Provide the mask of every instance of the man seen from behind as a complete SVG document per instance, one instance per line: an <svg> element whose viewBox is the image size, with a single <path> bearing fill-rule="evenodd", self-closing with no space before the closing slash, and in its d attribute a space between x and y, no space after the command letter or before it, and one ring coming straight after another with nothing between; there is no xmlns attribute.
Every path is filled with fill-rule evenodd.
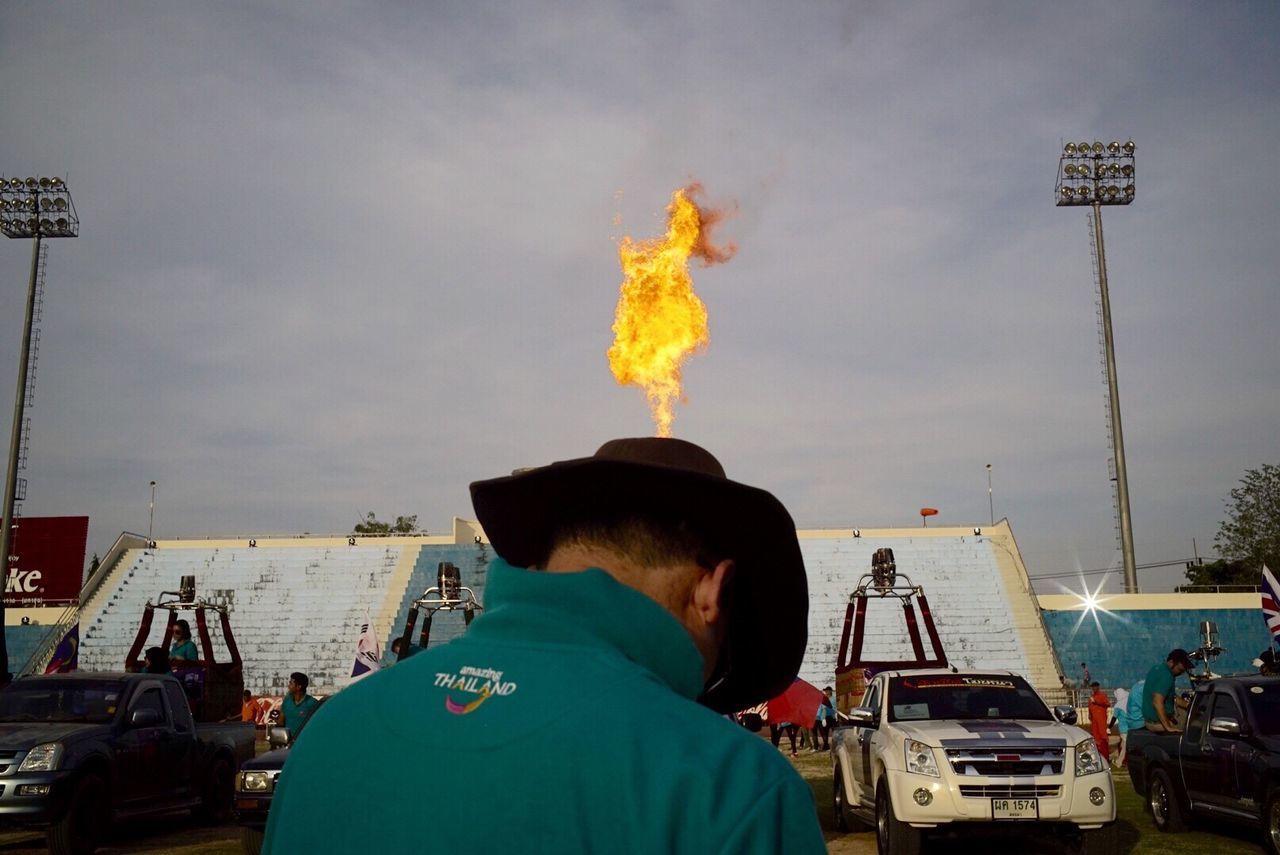
<svg viewBox="0 0 1280 855"><path fill-rule="evenodd" d="M765 742L723 716L770 699L789 685L799 668L807 640L807 582L793 521L771 493L730 480L711 453L682 439L642 438L609 441L592 455L471 484L474 511L498 556L487 569L484 610L464 636L372 675L330 699L290 755L272 804L264 851L602 852L671 853L825 853L811 791L789 763Z"/></svg>

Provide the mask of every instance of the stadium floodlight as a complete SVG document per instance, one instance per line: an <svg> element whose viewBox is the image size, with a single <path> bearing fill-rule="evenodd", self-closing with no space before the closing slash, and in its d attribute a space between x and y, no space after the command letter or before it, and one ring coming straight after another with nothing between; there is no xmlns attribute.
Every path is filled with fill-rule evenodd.
<svg viewBox="0 0 1280 855"><path fill-rule="evenodd" d="M31 177L24 180L16 177L8 179L0 178L0 233L9 238L61 238L78 236L78 219L65 181L59 177ZM67 215L56 219L42 219L32 215L42 212L57 212Z"/></svg>
<svg viewBox="0 0 1280 855"><path fill-rule="evenodd" d="M1102 142L1088 143L1066 143L1060 158L1055 194L1056 204L1060 206L1083 205L1129 205L1136 195L1134 154L1136 146L1131 140L1124 143L1113 141L1104 146ZM1122 176L1128 181L1123 189L1109 180ZM1063 192L1066 187L1071 192Z"/></svg>
<svg viewBox="0 0 1280 855"><path fill-rule="evenodd" d="M1102 206L1131 204L1136 196L1134 152L1137 148L1132 140L1124 142L1065 143L1060 156L1055 189L1055 205L1060 206L1091 205L1094 245L1109 397L1111 440L1114 457L1114 479L1124 574L1125 593L1138 593L1135 558L1112 326L1101 214ZM1123 175L1123 186L1114 182Z"/></svg>
<svg viewBox="0 0 1280 855"><path fill-rule="evenodd" d="M23 428L24 411L28 390L32 330L43 239L78 237L79 223L66 182L60 177L5 178L0 174L0 234L12 239L32 238L32 257L9 451L3 510L3 523L0 529L0 554L3 558L3 575L6 579L12 562L13 528L17 495L17 477ZM0 632L0 686L8 684L12 678L4 635ZM4 603L0 597L0 626L4 626ZM59 216L48 216L56 212Z"/></svg>

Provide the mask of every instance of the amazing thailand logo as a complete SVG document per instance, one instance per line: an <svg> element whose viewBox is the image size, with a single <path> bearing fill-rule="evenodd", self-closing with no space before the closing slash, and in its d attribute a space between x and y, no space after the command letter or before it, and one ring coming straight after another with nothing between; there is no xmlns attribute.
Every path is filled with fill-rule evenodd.
<svg viewBox="0 0 1280 855"><path fill-rule="evenodd" d="M459 715L470 714L492 696L504 697L513 694L517 689L517 684L513 681L503 681L503 672L488 668L478 668L464 665L457 673L437 672L435 676L435 686L446 689L445 707L449 712ZM462 700L454 699L457 693L463 693ZM475 697L467 699L468 695Z"/></svg>

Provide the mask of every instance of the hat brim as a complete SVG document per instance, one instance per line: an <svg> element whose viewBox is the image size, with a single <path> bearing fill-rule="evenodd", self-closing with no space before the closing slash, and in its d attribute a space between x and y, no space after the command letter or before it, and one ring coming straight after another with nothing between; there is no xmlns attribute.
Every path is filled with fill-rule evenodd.
<svg viewBox="0 0 1280 855"><path fill-rule="evenodd" d="M579 458L503 477L471 483L470 489L477 518L497 553L514 566L530 567L548 556L554 531L580 512L605 508L638 512L655 511L690 522L692 528L727 552L718 558L733 558L736 572L730 585L729 626L726 643L710 687L699 700L719 712L735 712L765 701L786 689L799 671L807 643L808 601L807 580L794 524L784 506L767 491L699 472L620 460Z"/></svg>

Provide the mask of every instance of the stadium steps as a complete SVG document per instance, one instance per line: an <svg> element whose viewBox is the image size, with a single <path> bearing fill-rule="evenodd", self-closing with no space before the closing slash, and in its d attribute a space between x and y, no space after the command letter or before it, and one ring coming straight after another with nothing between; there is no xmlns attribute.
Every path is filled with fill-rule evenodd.
<svg viewBox="0 0 1280 855"><path fill-rule="evenodd" d="M280 694L291 671L307 672L318 692L332 692L348 682L361 624L366 618L388 609L388 590L406 548L400 544L363 540L355 547L342 540L305 546L289 540L278 546L262 541L250 548L245 541L212 544L164 543L152 554L132 562L118 584L106 584L103 607L92 619L82 641L81 664L86 669L115 670L122 667L148 599L157 600L162 591L176 589L182 575L196 575L198 597L226 607L245 667L246 687L258 693ZM218 619L210 614L209 628L216 660L229 659ZM166 614L159 611L144 646L158 645L162 641Z"/></svg>
<svg viewBox="0 0 1280 855"><path fill-rule="evenodd" d="M810 589L809 643L799 676L818 686L833 685L846 607L860 577L870 571L872 554L879 548L893 548L898 571L924 590L948 660L958 668L1011 670L1025 676L1038 691L1059 690L1061 685L1049 637L1039 617L1013 537L1005 521L974 534L973 528L862 529L856 538L852 529L800 531L800 544L808 572ZM911 657L911 646L898 600L872 598L867 611L863 658L870 660L899 660ZM928 638L921 626L922 637L928 654Z"/></svg>

